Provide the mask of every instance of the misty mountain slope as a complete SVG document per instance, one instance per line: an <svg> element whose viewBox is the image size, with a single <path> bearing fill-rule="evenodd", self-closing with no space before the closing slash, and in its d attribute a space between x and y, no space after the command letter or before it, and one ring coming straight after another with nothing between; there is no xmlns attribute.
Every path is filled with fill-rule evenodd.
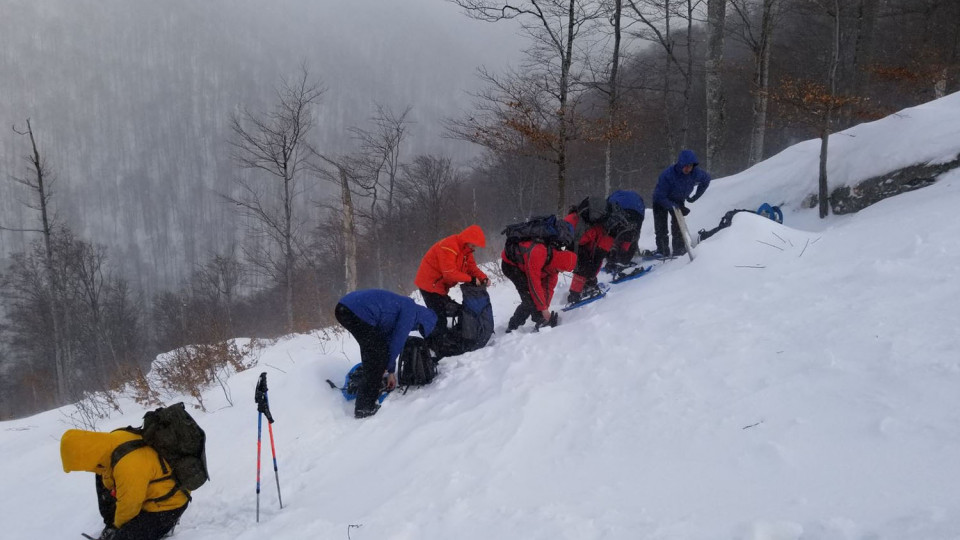
<svg viewBox="0 0 960 540"><path fill-rule="evenodd" d="M932 186L880 202L856 214L832 218L814 228L797 229L814 211L789 210L784 226L751 214L737 214L732 226L699 245L695 262L677 258L637 280L614 286L606 299L562 315L561 326L534 334L530 325L506 336L502 329L519 299L508 282L490 288L499 332L484 350L441 361L441 375L431 386L391 395L375 418L353 420L352 406L322 381L339 380L359 358L356 343L342 334L293 335L262 351L258 366L227 381L236 405L228 408L220 388L204 394L210 412L194 415L207 431L212 481L198 491L174 538L181 540L284 538L429 539L433 538L839 540L955 539L960 533L960 356L956 329L960 323L960 222L954 216L960 197L960 172L953 171ZM65 538L99 530L91 475L60 471L57 440L65 428L60 410L0 424L0 473L9 480L0 504L10 516L3 531L12 538ZM284 508L279 510L265 427L260 525L254 522L256 418L253 391L259 372L268 372ZM698 228L719 217L742 184L719 179L693 207ZM753 171L769 181L753 197L793 204L791 178L764 173L762 164ZM123 401L124 414L103 422L102 429L138 422L143 410ZM641 244L651 246L652 223L647 222ZM808 170L812 163L798 156L792 167ZM562 279L556 302L565 295L567 282Z"/></svg>

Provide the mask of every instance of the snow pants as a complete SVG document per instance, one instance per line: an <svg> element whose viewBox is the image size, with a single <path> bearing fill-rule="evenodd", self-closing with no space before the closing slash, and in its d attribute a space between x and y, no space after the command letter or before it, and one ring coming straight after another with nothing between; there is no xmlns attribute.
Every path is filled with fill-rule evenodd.
<svg viewBox="0 0 960 540"><path fill-rule="evenodd" d="M665 256L683 254L686 250L678 221L672 210L655 203L653 206L656 250ZM669 215L671 229L668 234L667 222L668 216ZM670 250L670 235L672 235L672 243L673 251Z"/></svg>
<svg viewBox="0 0 960 540"><path fill-rule="evenodd" d="M351 333L357 341L360 347L362 365L365 376L363 386L358 390L355 406L355 413L364 413L377 410L377 402L383 382L382 376L386 369L389 362L389 346L387 338L374 326L362 320L345 305L338 303L335 310L335 315L339 323Z"/></svg>
<svg viewBox="0 0 960 540"><path fill-rule="evenodd" d="M189 503L185 503L181 508L159 512L149 512L143 511L121 527L113 537L113 540L158 540L172 530L186 509ZM99 510L107 527L112 527L116 506L116 499L103 485L101 476L96 474L96 488Z"/></svg>

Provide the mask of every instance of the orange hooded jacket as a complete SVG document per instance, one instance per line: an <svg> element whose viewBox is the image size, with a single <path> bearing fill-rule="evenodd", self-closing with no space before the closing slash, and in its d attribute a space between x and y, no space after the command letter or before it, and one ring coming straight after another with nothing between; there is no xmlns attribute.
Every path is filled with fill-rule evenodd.
<svg viewBox="0 0 960 540"><path fill-rule="evenodd" d="M481 227L472 224L459 234L452 235L437 242L429 249L423 258L415 278L415 285L422 290L447 296L450 288L461 282L470 282L474 277L481 281L488 278L478 267L473 256L473 251L466 247L467 242L480 247L485 247L485 237Z"/></svg>
<svg viewBox="0 0 960 540"><path fill-rule="evenodd" d="M156 502L148 500L166 495L173 488L174 483L169 474L163 472L157 452L148 446L131 451L119 460L115 467L111 467L111 453L121 444L129 440L140 439L139 435L120 430L107 433L71 429L65 432L61 439L61 458L64 472L85 471L101 475L103 486L116 493L116 508L113 526L119 528L138 515L141 511L158 512L179 508L188 502L186 495L180 489L167 499ZM166 465L169 472L170 466Z"/></svg>

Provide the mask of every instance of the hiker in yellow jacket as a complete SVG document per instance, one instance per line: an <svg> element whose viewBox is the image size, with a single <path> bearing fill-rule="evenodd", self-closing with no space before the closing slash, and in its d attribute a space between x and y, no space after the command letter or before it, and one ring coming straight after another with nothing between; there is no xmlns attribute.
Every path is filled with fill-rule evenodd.
<svg viewBox="0 0 960 540"><path fill-rule="evenodd" d="M156 451L149 447L139 447L128 452L122 447L116 454L119 459L113 459L116 450L125 443L142 439L139 435L121 430L106 433L77 430L67 430L61 440L61 458L64 472L85 471L95 473L98 502L106 526L99 540L158 540L174 527L188 505L188 493L177 488L170 475L171 467L160 459Z"/></svg>

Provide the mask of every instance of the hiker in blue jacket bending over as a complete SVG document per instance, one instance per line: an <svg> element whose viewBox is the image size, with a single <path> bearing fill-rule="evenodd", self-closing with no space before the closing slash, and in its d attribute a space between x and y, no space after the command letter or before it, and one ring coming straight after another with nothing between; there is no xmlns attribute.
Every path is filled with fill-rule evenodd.
<svg viewBox="0 0 960 540"><path fill-rule="evenodd" d="M653 194L653 208L656 245L657 251L664 256L671 256L666 217L670 214L672 241L673 250L672 255L677 256L685 254L686 250L677 219L673 213L673 208L678 208L685 217L689 211L684 202L692 203L702 196L708 187L712 177L704 170L698 168L698 159L692 150L685 149L680 152L676 163L666 168L660 175Z"/></svg>
<svg viewBox="0 0 960 540"><path fill-rule="evenodd" d="M391 390L397 386L396 362L411 331L416 330L426 339L433 332L437 323L437 316L433 311L417 304L410 298L384 290L369 289L352 292L341 298L335 309L335 315L339 323L352 334L360 345L361 361L366 375L364 385L358 390L355 407L355 418L362 418L374 415L381 406L376 402L381 390L382 374L387 373L387 390Z"/></svg>

